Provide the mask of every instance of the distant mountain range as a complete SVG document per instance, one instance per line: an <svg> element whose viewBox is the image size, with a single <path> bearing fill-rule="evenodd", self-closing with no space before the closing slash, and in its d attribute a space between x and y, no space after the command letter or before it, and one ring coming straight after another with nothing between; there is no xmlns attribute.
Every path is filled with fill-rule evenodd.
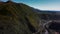
<svg viewBox="0 0 60 34"><path fill-rule="evenodd" d="M59 15L60 13L60 11L55 11L43 10L34 9L34 12L37 12L39 14L54 14Z"/></svg>

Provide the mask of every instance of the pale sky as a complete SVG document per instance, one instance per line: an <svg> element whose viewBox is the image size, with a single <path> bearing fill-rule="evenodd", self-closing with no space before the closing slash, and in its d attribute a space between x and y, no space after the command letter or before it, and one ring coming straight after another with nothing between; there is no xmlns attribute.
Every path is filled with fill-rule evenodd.
<svg viewBox="0 0 60 34"><path fill-rule="evenodd" d="M42 10L53 10L60 11L60 0L12 0L12 1L20 3L23 3L35 8ZM2 0L5 1L7 0Z"/></svg>

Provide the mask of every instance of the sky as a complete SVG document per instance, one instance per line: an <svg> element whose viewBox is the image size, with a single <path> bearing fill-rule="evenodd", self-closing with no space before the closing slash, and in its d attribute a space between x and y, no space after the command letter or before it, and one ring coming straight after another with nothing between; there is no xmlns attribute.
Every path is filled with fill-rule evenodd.
<svg viewBox="0 0 60 34"><path fill-rule="evenodd" d="M11 0L18 3L23 3L35 8L42 10L49 10L60 11L60 0ZM6 0L1 0L4 1L8 1Z"/></svg>

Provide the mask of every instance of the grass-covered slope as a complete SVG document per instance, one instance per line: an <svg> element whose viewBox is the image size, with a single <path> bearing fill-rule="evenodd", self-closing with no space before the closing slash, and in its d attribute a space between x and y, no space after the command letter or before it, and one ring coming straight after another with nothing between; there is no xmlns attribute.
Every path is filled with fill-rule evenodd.
<svg viewBox="0 0 60 34"><path fill-rule="evenodd" d="M11 2L7 1L9 2L0 2L0 34L31 34L37 31L38 29L38 19L39 19L36 13L34 13L32 9L30 9L32 8L26 5L21 3L22 4Z"/></svg>

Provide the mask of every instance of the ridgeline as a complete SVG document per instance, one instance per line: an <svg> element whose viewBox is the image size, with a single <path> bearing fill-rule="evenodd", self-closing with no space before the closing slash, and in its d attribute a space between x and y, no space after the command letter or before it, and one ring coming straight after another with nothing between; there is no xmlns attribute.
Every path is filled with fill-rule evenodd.
<svg viewBox="0 0 60 34"><path fill-rule="evenodd" d="M0 34L31 34L35 33L38 29L39 27L38 23L39 21L38 22L39 18L38 16L37 13L34 12L31 7L28 6L22 3L17 3L9 1L5 2L0 2Z"/></svg>

